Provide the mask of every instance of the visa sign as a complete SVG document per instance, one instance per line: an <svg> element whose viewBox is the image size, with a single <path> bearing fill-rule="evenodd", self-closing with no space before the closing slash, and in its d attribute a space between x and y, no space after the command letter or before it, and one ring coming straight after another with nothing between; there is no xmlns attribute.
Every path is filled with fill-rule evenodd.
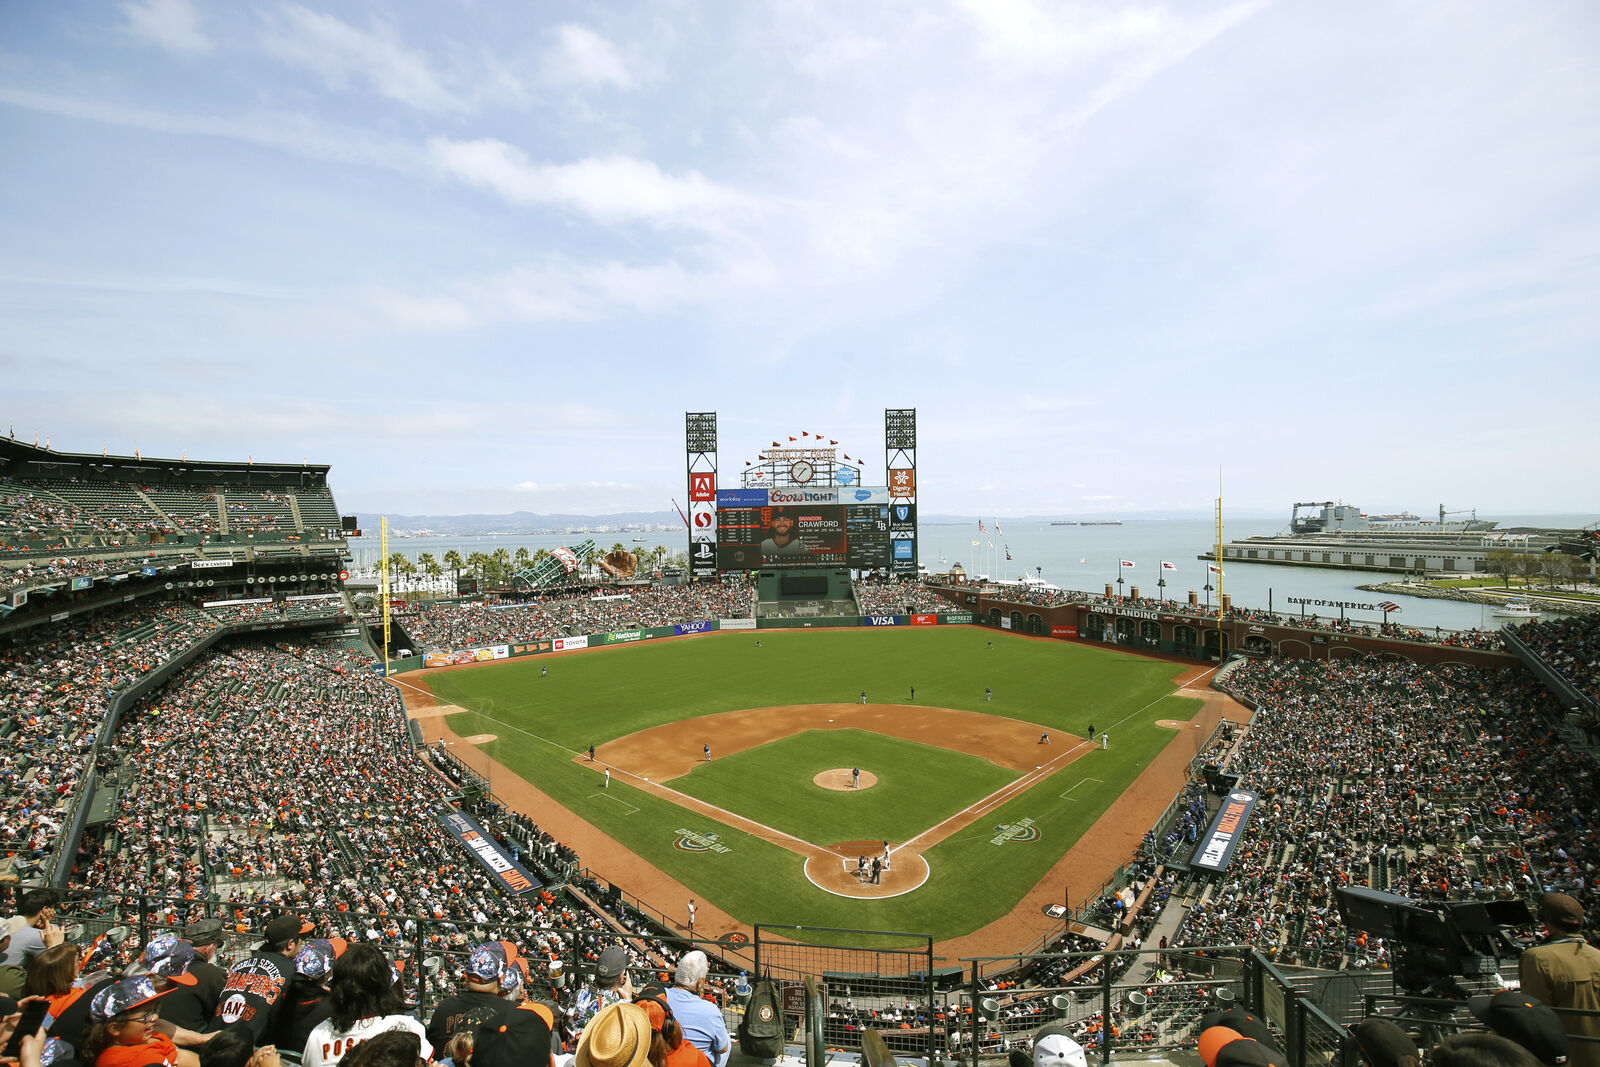
<svg viewBox="0 0 1600 1067"><path fill-rule="evenodd" d="M900 617L889 615L872 615L863 617L863 621L866 625L873 626L893 626L900 625Z"/></svg>

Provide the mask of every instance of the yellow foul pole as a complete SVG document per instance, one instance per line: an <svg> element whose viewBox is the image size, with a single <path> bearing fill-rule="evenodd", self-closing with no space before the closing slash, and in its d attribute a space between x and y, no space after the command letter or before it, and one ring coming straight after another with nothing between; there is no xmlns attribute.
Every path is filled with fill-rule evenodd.
<svg viewBox="0 0 1600 1067"><path fill-rule="evenodd" d="M388 676L390 663L388 653L391 641L391 618L390 601L388 531L386 516L380 518L380 590L382 629L382 654L384 666L384 677Z"/></svg>
<svg viewBox="0 0 1600 1067"><path fill-rule="evenodd" d="M1216 500L1215 513L1215 536L1214 563L1218 576L1217 580L1219 619L1223 618L1222 611L1224 588L1223 557L1223 526L1221 489L1222 477L1219 468L1219 495Z"/></svg>

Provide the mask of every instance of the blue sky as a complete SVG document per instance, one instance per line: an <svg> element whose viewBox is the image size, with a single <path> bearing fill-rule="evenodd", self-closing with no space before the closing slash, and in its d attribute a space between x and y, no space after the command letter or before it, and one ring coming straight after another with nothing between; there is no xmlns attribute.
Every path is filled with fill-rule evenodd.
<svg viewBox="0 0 1600 1067"><path fill-rule="evenodd" d="M1600 512L1594 460L1594 357L1600 350L1600 9L1591 3L1289 4L780 3L498 4L444 1L342 4L7 3L0 16L0 411L19 436L71 450L329 463L344 508L398 513L659 511L684 494L683 412L718 411L724 479L781 434L827 434L881 478L883 408L918 408L923 512L1099 514L1210 508L1221 466L1229 506L1285 513L1292 500L1342 498L1375 510L1476 506L1489 513Z"/></svg>

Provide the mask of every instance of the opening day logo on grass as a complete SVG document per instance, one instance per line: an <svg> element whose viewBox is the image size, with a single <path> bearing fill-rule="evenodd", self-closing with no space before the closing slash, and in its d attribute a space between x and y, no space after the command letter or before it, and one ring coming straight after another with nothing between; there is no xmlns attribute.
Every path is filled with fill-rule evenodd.
<svg viewBox="0 0 1600 1067"><path fill-rule="evenodd" d="M681 828L675 831L679 835L674 843L674 847L687 852L702 852L729 853L731 848L721 843L720 835L710 832L699 832Z"/></svg>
<svg viewBox="0 0 1600 1067"><path fill-rule="evenodd" d="M996 834L989 842L994 845L1003 845L1009 841L1022 842L1035 841L1041 839L1041 833L1034 825L1034 821L1030 818L1025 818L1015 823L995 825L994 829Z"/></svg>

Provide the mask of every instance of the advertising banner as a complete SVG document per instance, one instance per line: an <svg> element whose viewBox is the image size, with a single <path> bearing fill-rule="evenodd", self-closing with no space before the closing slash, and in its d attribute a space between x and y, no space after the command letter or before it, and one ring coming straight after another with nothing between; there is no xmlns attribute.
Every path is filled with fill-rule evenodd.
<svg viewBox="0 0 1600 1067"><path fill-rule="evenodd" d="M438 667L450 665L452 661L452 653L444 651L435 650L424 653L423 662L425 667Z"/></svg>
<svg viewBox="0 0 1600 1067"><path fill-rule="evenodd" d="M913 468L895 468L889 470L889 493L892 498L915 500L915 473Z"/></svg>
<svg viewBox="0 0 1600 1067"><path fill-rule="evenodd" d="M721 489L716 492L716 502L719 508L734 507L763 507L769 504L767 489Z"/></svg>
<svg viewBox="0 0 1600 1067"><path fill-rule="evenodd" d="M91 588L93 584L93 578L85 576L71 578L70 583L70 589L73 591L85 590Z"/></svg>
<svg viewBox="0 0 1600 1067"><path fill-rule="evenodd" d="M902 617L890 615L870 615L861 617L863 624L869 626L893 626L900 625Z"/></svg>
<svg viewBox="0 0 1600 1067"><path fill-rule="evenodd" d="M693 502L701 502L714 501L718 498L715 484L715 472L707 471L690 472L689 499Z"/></svg>
<svg viewBox="0 0 1600 1067"><path fill-rule="evenodd" d="M582 636L562 637L554 638L552 642L552 650L556 652L583 649L589 647L589 635L580 635Z"/></svg>
<svg viewBox="0 0 1600 1067"><path fill-rule="evenodd" d="M1202 837L1190 862L1191 866L1211 871L1224 871L1231 863L1231 857L1257 801L1257 794L1247 791L1237 790L1229 793L1210 827Z"/></svg>
<svg viewBox="0 0 1600 1067"><path fill-rule="evenodd" d="M1078 637L1078 629L1074 626L1051 626L1051 636L1056 637Z"/></svg>
<svg viewBox="0 0 1600 1067"><path fill-rule="evenodd" d="M141 567L140 573L144 576L149 577L155 576L159 573L158 568L151 566Z"/></svg>
<svg viewBox="0 0 1600 1067"><path fill-rule="evenodd" d="M944 624L970 624L974 621L971 613L946 613L941 616L941 619Z"/></svg>
<svg viewBox="0 0 1600 1067"><path fill-rule="evenodd" d="M932 626L938 624L938 616L935 614L914 614L909 617L909 624L915 626Z"/></svg>
<svg viewBox="0 0 1600 1067"><path fill-rule="evenodd" d="M190 561L190 566L192 570L222 568L231 567L234 562L230 559L206 559L204 560L196 560Z"/></svg>
<svg viewBox="0 0 1600 1067"><path fill-rule="evenodd" d="M840 487L839 492L840 503L853 504L886 504L890 502L889 491L887 487L866 487Z"/></svg>
<svg viewBox="0 0 1600 1067"><path fill-rule="evenodd" d="M821 488L781 487L768 490L769 504L776 506L783 505L835 505L840 503L838 490L832 487Z"/></svg>
<svg viewBox="0 0 1600 1067"><path fill-rule="evenodd" d="M692 577L714 577L717 572L717 554L715 541L697 540L691 545L690 560L690 572Z"/></svg>
<svg viewBox="0 0 1600 1067"><path fill-rule="evenodd" d="M1000 623L1002 629L1012 629L1012 619L1008 616L1001 616Z"/></svg>
<svg viewBox="0 0 1600 1067"><path fill-rule="evenodd" d="M672 628L673 633L677 636L707 633L715 629L715 623L712 619L682 624L675 624Z"/></svg>
<svg viewBox="0 0 1600 1067"><path fill-rule="evenodd" d="M717 629L722 630L755 630L757 627L755 618L739 618L735 619L722 619L717 621Z"/></svg>
<svg viewBox="0 0 1600 1067"><path fill-rule="evenodd" d="M547 640L539 640L531 642L515 644L511 647L513 655L523 655L551 651L551 642Z"/></svg>
<svg viewBox="0 0 1600 1067"><path fill-rule="evenodd" d="M578 569L579 562L574 552L569 547L561 546L551 550L550 555L561 563L566 573L570 575Z"/></svg>
<svg viewBox="0 0 1600 1067"><path fill-rule="evenodd" d="M613 632L602 635L599 643L608 645L614 644L638 642L643 635L638 629L633 631Z"/></svg>
<svg viewBox="0 0 1600 1067"><path fill-rule="evenodd" d="M522 866L508 855L482 828L472 817L458 811L444 811L439 814L440 823L489 870L501 887L511 893L519 895L540 888L541 884Z"/></svg>

